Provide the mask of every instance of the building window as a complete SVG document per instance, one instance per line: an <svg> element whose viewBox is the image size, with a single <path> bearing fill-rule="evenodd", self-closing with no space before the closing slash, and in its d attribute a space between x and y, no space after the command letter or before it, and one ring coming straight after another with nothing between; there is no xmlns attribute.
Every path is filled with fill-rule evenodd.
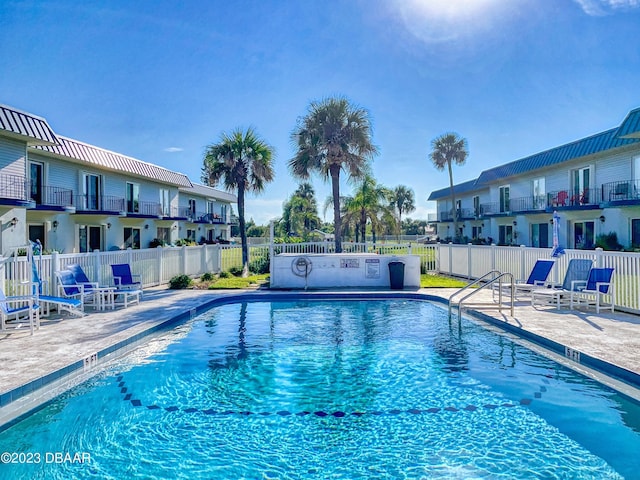
<svg viewBox="0 0 640 480"><path fill-rule="evenodd" d="M594 249L594 230L595 222L591 221L585 222L578 222L574 223L574 245L576 249Z"/></svg>
<svg viewBox="0 0 640 480"><path fill-rule="evenodd" d="M533 209L544 209L546 206L546 201L545 178L543 177L532 180L533 204Z"/></svg>
<svg viewBox="0 0 640 480"><path fill-rule="evenodd" d="M46 248L45 243L45 229L44 224L28 224L28 233L30 242L36 242L38 239L42 245L42 248L45 249Z"/></svg>
<svg viewBox="0 0 640 480"><path fill-rule="evenodd" d="M127 213L139 213L139 186L140 185L128 182L126 184L126 191Z"/></svg>
<svg viewBox="0 0 640 480"><path fill-rule="evenodd" d="M167 244L171 243L170 234L170 228L166 227L157 227L157 233L156 238L163 244Z"/></svg>
<svg viewBox="0 0 640 480"><path fill-rule="evenodd" d="M140 249L140 228L125 227L123 231L124 231L124 248Z"/></svg>
<svg viewBox="0 0 640 480"><path fill-rule="evenodd" d="M101 210L101 178L99 175L91 174L84 174L83 190L84 196L84 206L86 210Z"/></svg>
<svg viewBox="0 0 640 480"><path fill-rule="evenodd" d="M196 230L194 229L187 229L187 240L194 241L195 243L196 237Z"/></svg>
<svg viewBox="0 0 640 480"><path fill-rule="evenodd" d="M189 218L193 220L194 218L195 220L196 208L196 200L194 199L189 199L188 202Z"/></svg>
<svg viewBox="0 0 640 480"><path fill-rule="evenodd" d="M475 196L474 195L473 200L474 215L476 218L480 216L480 198L479 196Z"/></svg>
<svg viewBox="0 0 640 480"><path fill-rule="evenodd" d="M510 197L509 199L510 191L510 186L503 186L499 188L499 203L500 213L510 212Z"/></svg>
<svg viewBox="0 0 640 480"><path fill-rule="evenodd" d="M30 162L30 179L30 198L38 205L44 204L43 192L44 188L44 164L37 162Z"/></svg>
<svg viewBox="0 0 640 480"><path fill-rule="evenodd" d="M573 205L584 204L588 204L590 193L589 191L591 174L590 173L590 167L577 169L572 171L572 194L570 203Z"/></svg>
<svg viewBox="0 0 640 480"><path fill-rule="evenodd" d="M161 215L164 216L170 216L170 191L167 189L160 189L159 193L160 197L160 201Z"/></svg>
<svg viewBox="0 0 640 480"><path fill-rule="evenodd" d="M472 226L472 239L480 239L482 236L482 227L480 226Z"/></svg>
<svg viewBox="0 0 640 480"><path fill-rule="evenodd" d="M541 248L549 248L549 223L541 223L539 224L531 224L531 246Z"/></svg>
<svg viewBox="0 0 640 480"><path fill-rule="evenodd" d="M513 241L513 227L510 225L499 225L499 237L498 241L499 245L511 245Z"/></svg>
<svg viewBox="0 0 640 480"><path fill-rule="evenodd" d="M103 227L99 226L83 225L79 225L79 252L91 252L95 250L104 250L103 245Z"/></svg>

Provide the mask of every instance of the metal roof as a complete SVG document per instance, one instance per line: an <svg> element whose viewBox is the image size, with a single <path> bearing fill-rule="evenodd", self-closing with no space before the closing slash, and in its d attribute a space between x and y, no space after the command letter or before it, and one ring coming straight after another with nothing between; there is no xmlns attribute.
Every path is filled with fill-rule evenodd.
<svg viewBox="0 0 640 480"><path fill-rule="evenodd" d="M510 177L582 157L613 149L638 142L640 139L630 138L619 138L617 133L619 129L615 128L609 130L527 157L483 171L477 179L478 184L485 185L500 179Z"/></svg>
<svg viewBox="0 0 640 480"><path fill-rule="evenodd" d="M47 123L45 119L26 113L5 105L0 105L0 131L11 136L23 138L28 145L54 145L58 143L57 138L50 126Z"/></svg>
<svg viewBox="0 0 640 480"><path fill-rule="evenodd" d="M471 192L476 190L480 190L482 186L477 184L477 178L454 186L454 191L456 195ZM450 186L442 189L431 192L428 201L433 201L441 199L450 197Z"/></svg>
<svg viewBox="0 0 640 480"><path fill-rule="evenodd" d="M616 132L616 136L622 138L640 138L640 108L637 108L629 112L629 113Z"/></svg>
<svg viewBox="0 0 640 480"><path fill-rule="evenodd" d="M192 187L188 187L186 188L182 187L178 190L206 197L214 198L227 201L231 203L237 203L237 196L231 193L219 190L209 186L192 182Z"/></svg>
<svg viewBox="0 0 640 480"><path fill-rule="evenodd" d="M106 150L68 138L62 136L58 136L59 145L39 145L34 148L59 156L84 162L109 170L130 174L181 187L191 187L192 183L186 175L166 169L162 167Z"/></svg>

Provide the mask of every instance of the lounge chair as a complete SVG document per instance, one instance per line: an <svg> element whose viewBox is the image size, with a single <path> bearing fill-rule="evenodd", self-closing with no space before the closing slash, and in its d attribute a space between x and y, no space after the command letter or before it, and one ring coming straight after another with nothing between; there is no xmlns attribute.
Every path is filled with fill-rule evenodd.
<svg viewBox="0 0 640 480"><path fill-rule="evenodd" d="M518 280L514 283L514 298L518 298L524 296L529 297L534 289L544 286L551 271L555 263L555 260L543 259L538 259L531 271L529 276L526 281ZM494 284L493 291L494 301L500 287L498 284ZM506 286L502 284L503 292L508 294L510 290L510 284Z"/></svg>
<svg viewBox="0 0 640 480"><path fill-rule="evenodd" d="M113 284L115 288L115 305L121 305L126 308L132 303L139 303L142 292L142 287L141 276L132 274L129 264L116 264L111 265L113 277Z"/></svg>
<svg viewBox="0 0 640 480"><path fill-rule="evenodd" d="M34 262L32 262L32 286L31 290L34 295L37 295L39 304L42 306L42 316L49 316L52 305L60 312L65 311L73 315L80 316L84 315L82 302L77 299L59 296L50 295L47 281L40 278L38 270Z"/></svg>
<svg viewBox="0 0 640 480"><path fill-rule="evenodd" d="M6 296L3 290L0 289L0 331L4 333L8 332L6 323L11 316L15 316L15 320L19 320L20 316L24 314L28 314L31 335L33 335L34 329L39 329L40 325L40 307L37 295Z"/></svg>
<svg viewBox="0 0 640 480"><path fill-rule="evenodd" d="M570 308L579 307L583 305L587 307L592 306L596 307L596 312L599 313L601 309L608 309L614 312L615 299L612 279L614 270L613 268L591 268L588 280L583 284L583 288L577 291L572 291L570 295ZM608 304L605 300L609 299Z"/></svg>
<svg viewBox="0 0 640 480"><path fill-rule="evenodd" d="M532 306L539 306L553 304L559 309L562 306L570 306L571 302L570 297L571 292L583 289L589 277L589 273L593 265L593 261L588 259L572 259L569 262L563 283L560 287L544 288L544 287L533 289L531 293L531 302Z"/></svg>

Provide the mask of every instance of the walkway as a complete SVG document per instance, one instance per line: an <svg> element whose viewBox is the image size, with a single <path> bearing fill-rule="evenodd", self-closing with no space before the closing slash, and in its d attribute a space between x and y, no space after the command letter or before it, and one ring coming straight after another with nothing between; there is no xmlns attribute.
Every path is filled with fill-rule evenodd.
<svg viewBox="0 0 640 480"><path fill-rule="evenodd" d="M0 379L0 395L67 366L121 341L221 296L238 294L238 291L216 291L151 289L146 291L140 305L114 311L90 313L82 318L66 317L49 320L45 319L40 329L32 337L25 326L23 332L8 335L0 334L0 363L2 367ZM497 311L482 310L487 314L524 329L558 342L571 348L640 374L640 317L619 312L598 314L550 308L535 309L526 303L517 303L514 319ZM455 289L420 289L420 293L448 298ZM262 295L264 291L255 291L254 295Z"/></svg>

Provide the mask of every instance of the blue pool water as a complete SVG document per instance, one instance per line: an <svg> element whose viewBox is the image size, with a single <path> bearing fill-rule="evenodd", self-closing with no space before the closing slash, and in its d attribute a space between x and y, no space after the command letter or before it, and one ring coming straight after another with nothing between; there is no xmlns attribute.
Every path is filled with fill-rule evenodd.
<svg viewBox="0 0 640 480"><path fill-rule="evenodd" d="M23 421L0 433L0 452L31 454L31 464L25 456L0 466L0 478L145 478L223 479L374 478L562 478L571 479L640 478L640 407L613 391L468 320L450 323L442 307L419 301L368 301L356 302L243 303L217 307L150 343L161 350L148 356L138 354L66 394Z"/></svg>

